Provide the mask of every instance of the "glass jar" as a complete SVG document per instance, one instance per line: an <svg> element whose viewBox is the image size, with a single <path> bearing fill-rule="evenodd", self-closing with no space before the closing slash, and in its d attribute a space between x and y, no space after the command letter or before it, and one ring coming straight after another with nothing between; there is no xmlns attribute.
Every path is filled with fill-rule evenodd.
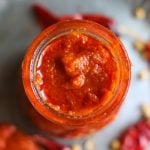
<svg viewBox="0 0 150 150"><path fill-rule="evenodd" d="M130 80L130 62L126 52L121 42L111 31L96 23L89 21L74 20L70 21L63 21L51 26L39 34L30 45L27 51L22 64L22 78L25 91L29 101L33 105L28 105L27 110L33 122L41 129L47 132L49 132L57 136L70 137L79 137L90 134L95 132L107 124L115 118L119 108L123 101L127 91Z"/></svg>

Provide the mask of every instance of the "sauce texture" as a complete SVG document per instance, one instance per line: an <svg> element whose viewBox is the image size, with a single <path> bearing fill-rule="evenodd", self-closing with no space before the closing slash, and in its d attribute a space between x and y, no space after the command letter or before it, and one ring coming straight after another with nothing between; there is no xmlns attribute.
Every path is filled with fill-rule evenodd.
<svg viewBox="0 0 150 150"><path fill-rule="evenodd" d="M90 112L97 108L105 102L105 98L108 93L114 92L114 83L117 77L117 66L115 61L109 50L105 41L99 40L94 37L80 33L68 33L70 34L63 35L55 39L46 46L43 50L41 54L38 62L36 66L35 75L35 79L34 83L38 92L40 96L47 105L57 111L71 115L78 113Z"/></svg>

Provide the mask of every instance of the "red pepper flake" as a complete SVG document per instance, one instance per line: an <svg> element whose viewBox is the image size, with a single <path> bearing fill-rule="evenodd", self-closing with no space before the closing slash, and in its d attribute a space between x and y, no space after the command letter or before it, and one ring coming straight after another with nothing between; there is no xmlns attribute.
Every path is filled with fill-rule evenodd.
<svg viewBox="0 0 150 150"><path fill-rule="evenodd" d="M144 57L150 64L150 41L149 41L147 42L146 43L145 48L143 52Z"/></svg>
<svg viewBox="0 0 150 150"><path fill-rule="evenodd" d="M146 41L139 40L135 40L135 42L133 44L134 48L139 52L142 57L150 63L150 41L144 42Z"/></svg>
<svg viewBox="0 0 150 150"><path fill-rule="evenodd" d="M137 77L138 77L138 79L142 80L146 80L150 78L150 70L149 69L145 69L141 71L140 71ZM149 109L149 108L148 107L148 109Z"/></svg>

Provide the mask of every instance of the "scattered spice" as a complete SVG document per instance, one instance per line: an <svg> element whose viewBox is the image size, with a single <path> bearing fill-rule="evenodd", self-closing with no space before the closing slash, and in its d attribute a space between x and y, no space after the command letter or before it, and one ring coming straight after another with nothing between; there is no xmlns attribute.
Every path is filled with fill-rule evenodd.
<svg viewBox="0 0 150 150"><path fill-rule="evenodd" d="M150 78L150 70L146 69L142 70L138 75L138 78L141 80L146 80Z"/></svg>
<svg viewBox="0 0 150 150"><path fill-rule="evenodd" d="M150 121L150 104L143 104L141 108L141 113L142 111L143 116L145 119L149 119Z"/></svg>
<svg viewBox="0 0 150 150"><path fill-rule="evenodd" d="M138 19L145 19L146 17L146 13L145 9L141 7L136 7L138 8L135 8L134 12L134 16Z"/></svg>
<svg viewBox="0 0 150 150"><path fill-rule="evenodd" d="M136 37L135 35L134 37L135 41L134 41L133 45L135 49L139 52L140 52L141 56L150 63L150 41L144 41L141 36ZM149 19L148 16L149 18L150 10L150 1L148 0L140 0L138 5L134 10L134 16L138 19ZM135 0L135 5L137 5L136 2ZM128 32L129 34L129 31Z"/></svg>
<svg viewBox="0 0 150 150"><path fill-rule="evenodd" d="M133 12L134 16L138 19L149 19L150 11L150 6L149 8L150 4L150 1L148 0L133 0L134 4L133 2L134 6L136 6Z"/></svg>
<svg viewBox="0 0 150 150"><path fill-rule="evenodd" d="M134 47L146 61L148 61L149 64L150 62L150 41L146 41L139 39L141 40L137 39L136 39L133 44Z"/></svg>
<svg viewBox="0 0 150 150"><path fill-rule="evenodd" d="M139 52L143 52L145 48L145 42L142 40L136 39L133 44L134 48Z"/></svg>
<svg viewBox="0 0 150 150"><path fill-rule="evenodd" d="M84 145L84 149L87 150L95 150L95 141L92 139L87 139L89 140L85 141Z"/></svg>
<svg viewBox="0 0 150 150"><path fill-rule="evenodd" d="M81 146L77 144L73 144L72 147L72 149L70 150L82 150L82 147Z"/></svg>
<svg viewBox="0 0 150 150"><path fill-rule="evenodd" d="M120 150L120 141L116 139L112 141L111 146L111 150Z"/></svg>
<svg viewBox="0 0 150 150"><path fill-rule="evenodd" d="M119 33L124 34L122 35L126 35L134 39L135 39L133 43L133 47L137 50L142 57L150 63L150 40L147 41L143 40L143 39L140 34L139 34L133 30L126 26L120 26L118 29Z"/></svg>

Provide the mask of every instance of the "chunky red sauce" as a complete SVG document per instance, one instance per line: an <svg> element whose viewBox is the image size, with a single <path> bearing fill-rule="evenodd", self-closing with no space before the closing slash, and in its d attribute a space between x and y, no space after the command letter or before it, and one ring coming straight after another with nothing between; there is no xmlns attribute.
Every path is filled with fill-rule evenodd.
<svg viewBox="0 0 150 150"><path fill-rule="evenodd" d="M107 43L103 41L98 40L91 36L80 33L69 33L71 34L64 35L52 41L43 51L37 64L35 74L35 84L38 91L43 100L52 108L63 113L68 113L72 115L77 112L79 113L84 111L89 112L96 108L101 104L105 98L106 94L110 93L114 87L114 83L117 75L117 71L116 63L112 56L107 48Z"/></svg>

